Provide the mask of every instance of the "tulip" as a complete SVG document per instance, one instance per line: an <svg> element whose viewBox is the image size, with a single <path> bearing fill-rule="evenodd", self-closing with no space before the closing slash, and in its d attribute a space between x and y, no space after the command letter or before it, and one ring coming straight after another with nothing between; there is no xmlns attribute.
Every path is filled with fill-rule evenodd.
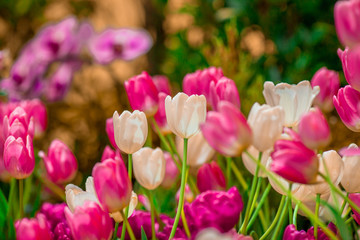
<svg viewBox="0 0 360 240"><path fill-rule="evenodd" d="M231 79L225 77L221 77L219 81L215 83L214 81L210 83L210 91L209 102L213 109L217 111L217 106L220 101L227 101L231 103L235 106L239 108L240 108L240 100L239 93L236 86L234 81Z"/></svg>
<svg viewBox="0 0 360 240"><path fill-rule="evenodd" d="M247 123L246 119L240 111L240 110L230 103L225 101L219 104L217 112L213 111L209 112L205 123L201 125L201 130L206 140L208 141L209 145L222 154L228 156L238 156L251 144L252 140L252 136L251 129Z"/></svg>
<svg viewBox="0 0 360 240"><path fill-rule="evenodd" d="M35 128L35 135L39 135L43 133L46 129L47 125L47 115L46 106L38 99L32 99L34 100L22 101L20 104L27 114L29 118L33 117Z"/></svg>
<svg viewBox="0 0 360 240"><path fill-rule="evenodd" d="M159 148L153 149L145 147L133 154L133 163L134 175L139 184L148 190L152 190L156 188L160 185L164 178L165 174L165 166L166 162L162 150Z"/></svg>
<svg viewBox="0 0 360 240"><path fill-rule="evenodd" d="M22 179L26 178L31 175L34 169L35 165L35 161L32 142L31 136L27 135L25 143L22 138L17 138L17 139L13 136L9 136L6 140L4 144L4 151L3 155L4 163L6 169L14 178L18 179Z"/></svg>
<svg viewBox="0 0 360 240"><path fill-rule="evenodd" d="M172 132L178 136L185 139L191 138L194 135L199 131L199 125L205 121L206 115L206 98L202 95L191 95L190 97L184 93L179 93L173 98L167 96L165 100L165 108L168 125Z"/></svg>
<svg viewBox="0 0 360 240"><path fill-rule="evenodd" d="M203 95L205 96L207 100L209 100L210 94L210 86L211 82L213 82L217 83L219 79L223 77L223 73L221 68L211 67L202 70L198 70L194 73L190 73L185 76L183 80L183 90L187 95L191 95L195 94L199 95Z"/></svg>
<svg viewBox="0 0 360 240"><path fill-rule="evenodd" d="M322 67L316 72L311 80L311 85L314 89L315 86L319 86L320 90L319 95L318 94L314 100L314 104L320 107L322 111L329 112L333 109L333 103L332 99L333 97L337 92L340 86L340 82L339 73L335 71L329 70L325 67Z"/></svg>
<svg viewBox="0 0 360 240"><path fill-rule="evenodd" d="M273 147L275 141L279 139L281 135L283 129L284 119L284 110L279 106L271 107L265 104L260 106L257 102L252 107L249 114L247 123L248 122L252 130L253 136L253 146L260 151L263 152Z"/></svg>
<svg viewBox="0 0 360 240"><path fill-rule="evenodd" d="M150 212L151 210L151 205L149 200L147 196L145 195L143 195L139 194L138 196L138 200L145 209Z"/></svg>
<svg viewBox="0 0 360 240"><path fill-rule="evenodd" d="M351 87L358 91L360 91L360 71L358 67L360 63L360 46L357 47L353 49L346 48L343 52L340 48L337 52L340 59L342 63L342 66L346 81L351 85Z"/></svg>
<svg viewBox="0 0 360 240"><path fill-rule="evenodd" d="M295 85L290 85L286 83L281 83L274 86L273 82L268 81L264 83L264 87L263 94L265 98L267 104L271 106L280 106L284 109L285 115L285 126L290 127L296 126L302 114L306 113L310 108L313 101L319 92L320 90L318 86L312 88L309 81L303 81Z"/></svg>
<svg viewBox="0 0 360 240"><path fill-rule="evenodd" d="M199 132L189 139L188 143L187 156L187 164L193 167L200 166L205 163L209 161L215 154L215 150L211 147L204 137L202 132ZM183 160L183 151L181 151L183 148L184 144L181 138L177 137L176 140L176 146L180 156Z"/></svg>
<svg viewBox="0 0 360 240"><path fill-rule="evenodd" d="M39 156L43 159L47 174L50 180L56 183L64 183L73 180L77 172L78 168L77 160L72 152L62 141L56 139L52 141L48 151L47 157L43 152L39 152Z"/></svg>
<svg viewBox="0 0 360 240"><path fill-rule="evenodd" d="M353 0L351 1L337 1L334 8L334 18L336 30L338 37L340 41L343 45L351 47L356 45L360 43L360 0Z"/></svg>
<svg viewBox="0 0 360 240"><path fill-rule="evenodd" d="M124 86L130 103L131 107L135 110L143 111L147 117L155 116L153 115L157 112L158 106L158 91L150 75L146 72L142 72L141 74L133 77L126 81Z"/></svg>
<svg viewBox="0 0 360 240"><path fill-rule="evenodd" d="M106 125L105 129L108 136L108 138L112 146L116 149L117 149L117 146L115 141L114 130L113 118L108 118L106 121Z"/></svg>
<svg viewBox="0 0 360 240"><path fill-rule="evenodd" d="M165 100L168 95L160 91L158 95L159 101L158 107L159 106L158 110L154 116L154 118L161 131L164 135L172 133L171 132L171 130L168 125L166 117L165 104Z"/></svg>
<svg viewBox="0 0 360 240"><path fill-rule="evenodd" d="M307 234L304 230L298 231L297 232L295 225L293 224L289 224L285 229L283 237L284 240L310 240Z"/></svg>
<svg viewBox="0 0 360 240"><path fill-rule="evenodd" d="M102 162L110 158L111 159L118 159L123 160L121 155L119 151L120 150L114 150L116 151L112 150L109 146L106 146L104 150L101 158L101 162Z"/></svg>
<svg viewBox="0 0 360 240"><path fill-rule="evenodd" d="M242 154L242 158L245 168L253 175L255 175L256 167L257 167L257 163L252 160L247 154L243 152ZM261 159L261 161L260 161L262 165L267 166L269 161L270 155L273 150L272 148L262 152ZM249 153L256 158L258 157L260 152L252 145L247 149L248 154ZM259 170L258 176L261 177L266 177L267 175L261 170Z"/></svg>
<svg viewBox="0 0 360 240"><path fill-rule="evenodd" d="M329 142L331 137L330 134L330 128L324 116L318 108L316 108L302 115L298 127L298 131L301 139L304 144L308 147L312 149L316 149L326 147Z"/></svg>
<svg viewBox="0 0 360 240"><path fill-rule="evenodd" d="M65 208L65 214L67 222L68 223L74 238L80 240L91 239L108 240L111 238L113 231L113 223L108 213L104 212L99 205L94 202L85 202L83 206L77 207L73 213L67 208Z"/></svg>
<svg viewBox="0 0 360 240"><path fill-rule="evenodd" d="M130 217L133 213L135 210L138 203L138 197L136 193L132 191L131 196L130 202L128 206L128 213L127 217ZM119 223L123 221L123 218L120 212L112 212L114 213L110 213L110 215L115 221ZM125 210L126 209L122 210L125 216Z"/></svg>
<svg viewBox="0 0 360 240"><path fill-rule="evenodd" d="M132 188L130 180L127 173L125 165L122 161L118 161L111 159L109 159L97 164L93 167L92 175L94 179L94 184L97 196L104 210L105 210L111 213L119 211L128 206L130 201Z"/></svg>
<svg viewBox="0 0 360 240"><path fill-rule="evenodd" d="M351 130L355 132L360 132L360 111L357 107L358 102L360 102L360 93L350 86L346 86L343 88L339 89L337 96L333 96L333 102L336 109L343 123Z"/></svg>
<svg viewBox="0 0 360 240"><path fill-rule="evenodd" d="M239 234L234 230L236 229L231 230L228 232L223 234L218 231L214 228L211 227L203 230L196 235L196 239L194 240L216 240L220 239L225 240L252 240L254 239L250 236L246 236Z"/></svg>
<svg viewBox="0 0 360 240"><path fill-rule="evenodd" d="M352 193L350 194L349 195L349 199L355 203L359 208L360 206L360 193ZM351 207L354 214L353 213L353 217L358 224L360 225L360 213L356 211L353 207Z"/></svg>
<svg viewBox="0 0 360 240"><path fill-rule="evenodd" d="M184 198L185 202L191 203L194 199L194 194L191 190L191 189L188 184L186 184L184 194ZM179 190L177 192L175 196L176 202L179 202L180 196L180 187Z"/></svg>
<svg viewBox="0 0 360 240"><path fill-rule="evenodd" d="M43 214L37 214L37 217L32 219L23 218L15 222L16 235L16 239L19 240L36 240L41 239L48 240L52 240L52 234L45 217Z"/></svg>
<svg viewBox="0 0 360 240"><path fill-rule="evenodd" d="M197 185L200 192L204 192L210 190L226 190L226 182L225 177L221 169L215 161L213 161L213 162L202 165L198 171L197 176Z"/></svg>
<svg viewBox="0 0 360 240"><path fill-rule="evenodd" d="M20 138L24 141L26 141L26 136L29 135L32 137L34 136L34 124L32 119L29 119L29 117L25 111L22 107L16 107L11 113L9 116L5 116L3 120L3 138L5 139L10 135L15 137L16 138Z"/></svg>
<svg viewBox="0 0 360 240"><path fill-rule="evenodd" d="M113 118L114 128L114 132L115 140L116 144L120 150L128 154L131 154L139 150L144 144L146 140L148 132L148 127L146 117L144 113L136 110L132 114L128 111L124 111L120 116L116 110L114 113Z"/></svg>
<svg viewBox="0 0 360 240"><path fill-rule="evenodd" d="M167 189L170 189L177 180L177 179L179 175L179 170L176 165L170 154L168 152L164 152L164 157L166 162L165 167L165 175L163 180L161 184L161 186Z"/></svg>
<svg viewBox="0 0 360 240"><path fill-rule="evenodd" d="M279 140L275 143L274 150L271 155L272 160L271 166L271 170L287 180L294 182L307 184L315 182L317 176L319 163L315 152L307 148L303 143L299 141L287 140Z"/></svg>
<svg viewBox="0 0 360 240"><path fill-rule="evenodd" d="M97 36L93 37L89 42L89 49L92 55L97 62L101 64L107 64L117 59L130 60L134 59L146 53L150 49L152 45L152 41L151 37L147 31L143 30L129 29L123 28L121 29L107 29Z"/></svg>
<svg viewBox="0 0 360 240"><path fill-rule="evenodd" d="M343 176L341 180L341 184L348 193L353 193L360 192L360 182L358 178L354 178L358 173L358 169L360 169L360 150L357 146L356 144L350 144L348 148L344 149L341 150L340 153L343 157L342 156L342 160L344 164L344 171Z"/></svg>
<svg viewBox="0 0 360 240"><path fill-rule="evenodd" d="M171 93L171 87L169 81L169 80L166 76L162 75L154 75L156 76L152 76L153 82L155 85L159 93L165 93L166 95L170 95Z"/></svg>

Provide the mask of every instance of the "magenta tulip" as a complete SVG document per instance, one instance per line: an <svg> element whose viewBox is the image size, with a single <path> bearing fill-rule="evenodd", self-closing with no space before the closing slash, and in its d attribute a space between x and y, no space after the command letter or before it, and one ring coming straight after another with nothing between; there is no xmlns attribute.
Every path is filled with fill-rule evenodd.
<svg viewBox="0 0 360 240"><path fill-rule="evenodd" d="M115 140L114 131L113 118L111 117L106 120L106 127L105 129L108 136L108 138L112 146L116 149L117 149L117 146Z"/></svg>
<svg viewBox="0 0 360 240"><path fill-rule="evenodd" d="M16 107L11 113L9 116L5 116L3 120L3 138L5 139L10 135L16 137L14 138L19 138L19 137L24 141L26 141L26 136L29 135L32 137L34 136L34 124L32 119L31 118L29 122L29 117L23 108L19 107Z"/></svg>
<svg viewBox="0 0 360 240"><path fill-rule="evenodd" d="M166 160L165 169L165 175L163 180L161 184L161 186L167 189L170 189L176 181L179 175L179 170L176 165L169 152L164 152L165 162Z"/></svg>
<svg viewBox="0 0 360 240"><path fill-rule="evenodd" d="M101 162L103 162L108 159L110 158L111 159L118 159L122 161L123 160L121 155L118 149L114 151L115 150L113 150L108 146L106 146L104 150L101 158Z"/></svg>
<svg viewBox="0 0 360 240"><path fill-rule="evenodd" d="M68 147L68 146L61 141L55 138L50 145L46 156L44 152L40 152L39 155L43 159L46 171L49 178L52 182L59 184L69 182L73 180L78 170L78 166L76 158L72 152Z"/></svg>
<svg viewBox="0 0 360 240"><path fill-rule="evenodd" d="M206 163L199 168L197 175L197 185L200 192L204 192L210 190L226 190L226 182L225 177L221 169L215 161L214 161L210 163Z"/></svg>
<svg viewBox="0 0 360 240"><path fill-rule="evenodd" d="M246 119L243 115L238 108L229 102L223 100L218 106L218 111L216 112L214 111L208 112L205 123L201 124L201 130L206 140L208 141L209 145L222 154L229 156L239 156L243 150L244 150L251 144L252 138L251 128L249 126Z"/></svg>
<svg viewBox="0 0 360 240"><path fill-rule="evenodd" d="M348 85L343 88L339 89L337 96L333 96L333 102L336 109L343 123L351 130L355 132L360 132L360 109L358 108L358 104L360 101L360 93L356 90L350 86Z"/></svg>
<svg viewBox="0 0 360 240"><path fill-rule="evenodd" d="M221 77L219 81L215 83L214 81L210 83L210 91L209 102L213 109L217 111L217 106L220 101L227 101L231 103L235 106L239 108L240 108L240 98L238 90L234 81L231 79L225 77Z"/></svg>
<svg viewBox="0 0 360 240"><path fill-rule="evenodd" d="M131 198L132 186L130 181L128 175L125 165L122 161L117 161L112 159L108 159L103 162L97 163L94 167L92 173L94 180L94 185L97 196L101 204L105 210L111 213L119 211L128 206Z"/></svg>
<svg viewBox="0 0 360 240"><path fill-rule="evenodd" d="M154 114L154 118L161 131L163 135L171 133L171 131L168 125L166 116L165 105L165 100L168 95L166 93L160 92L159 91L158 97L159 101L158 105L158 109L155 115Z"/></svg>
<svg viewBox="0 0 360 240"><path fill-rule="evenodd" d="M37 214L36 218L28 219L29 218L24 218L19 220L15 222L16 235L16 239L19 240L52 240L52 234L46 218L45 215L41 214Z"/></svg>
<svg viewBox="0 0 360 240"><path fill-rule="evenodd" d="M34 99L32 100L22 101L20 104L27 114L29 118L33 117L35 128L35 135L39 135L43 133L46 130L47 126L47 112L46 107L43 102L42 102L38 99Z"/></svg>
<svg viewBox="0 0 360 240"><path fill-rule="evenodd" d="M350 194L349 195L349 199L355 203L359 208L360 206L360 193L352 193ZM353 213L353 217L358 224L360 225L360 213L355 210L355 209L351 207L354 214Z"/></svg>
<svg viewBox="0 0 360 240"><path fill-rule="evenodd" d="M166 94L167 95L171 95L171 87L169 81L169 80L166 76L162 75L154 75L156 76L152 76L153 81L159 93L161 92Z"/></svg>
<svg viewBox="0 0 360 240"><path fill-rule="evenodd" d="M334 95L336 95L337 92L340 86L340 82L339 73L335 71L329 70L325 67L322 67L315 73L311 81L311 85L314 89L315 85L320 87L320 92L316 97L314 100L314 104L318 106L324 111L328 112L332 110L333 108L333 103L332 99Z"/></svg>
<svg viewBox="0 0 360 240"><path fill-rule="evenodd" d="M310 239L307 234L307 232L303 230L299 231L297 231L295 225L293 224L289 224L285 229L283 236L283 240L310 240Z"/></svg>
<svg viewBox="0 0 360 240"><path fill-rule="evenodd" d="M341 49L338 49L338 55L342 63L342 66L343 70L346 80L351 86L352 87L358 91L360 91L360 67L359 69L360 61L360 44L359 46L353 49L346 48L343 52Z"/></svg>
<svg viewBox="0 0 360 240"><path fill-rule="evenodd" d="M139 75L135 76L131 78L125 82L125 89L131 106L134 110L138 110L142 111L149 117L153 116L156 112L158 108L158 91L150 75L146 72L143 72Z"/></svg>
<svg viewBox="0 0 360 240"><path fill-rule="evenodd" d="M86 201L83 206L80 206L75 209L74 213L71 212L69 208L65 208L65 216L68 224L71 230L73 238L77 240L97 239L98 240L108 240L111 238L113 231L113 222L108 213L103 211L100 206L96 203L91 201Z"/></svg>

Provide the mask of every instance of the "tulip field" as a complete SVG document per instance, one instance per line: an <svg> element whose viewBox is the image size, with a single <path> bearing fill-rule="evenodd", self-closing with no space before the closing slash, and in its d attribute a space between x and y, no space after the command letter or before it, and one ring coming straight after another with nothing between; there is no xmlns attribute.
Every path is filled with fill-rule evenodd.
<svg viewBox="0 0 360 240"><path fill-rule="evenodd" d="M106 240L115 239L168 240L172 239L195 240L343 240L360 239L360 137L360 0L318 1L154 0L54 1L18 0L0 2L0 239L37 240Z"/></svg>

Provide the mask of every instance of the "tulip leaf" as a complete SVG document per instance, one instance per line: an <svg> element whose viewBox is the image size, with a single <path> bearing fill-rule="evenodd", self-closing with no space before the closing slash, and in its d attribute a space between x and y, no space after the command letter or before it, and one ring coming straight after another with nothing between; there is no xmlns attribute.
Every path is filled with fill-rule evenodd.
<svg viewBox="0 0 360 240"><path fill-rule="evenodd" d="M142 226L141 227L141 240L148 240L147 236Z"/></svg>
<svg viewBox="0 0 360 240"><path fill-rule="evenodd" d="M0 210L0 229L2 230L4 226L4 222L5 223L8 210L8 206L7 201L1 189L0 190L0 207L1 205Z"/></svg>

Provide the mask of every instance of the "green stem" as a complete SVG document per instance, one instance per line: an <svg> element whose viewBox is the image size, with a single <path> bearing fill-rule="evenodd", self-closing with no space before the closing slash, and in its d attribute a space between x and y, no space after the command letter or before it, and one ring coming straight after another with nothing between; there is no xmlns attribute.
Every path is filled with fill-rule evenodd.
<svg viewBox="0 0 360 240"><path fill-rule="evenodd" d="M65 193L64 189L61 188L57 185L49 180L47 180L43 179L39 173L35 173L36 177L38 178L40 182L48 188L54 193L61 199L64 201L65 201Z"/></svg>
<svg viewBox="0 0 360 240"><path fill-rule="evenodd" d="M346 201L344 200L341 207L341 211L340 212L342 216L343 213L346 205ZM349 195L349 193L346 193L347 198ZM345 215L344 217L346 217Z"/></svg>
<svg viewBox="0 0 360 240"><path fill-rule="evenodd" d="M132 180L132 154L128 154L128 176L130 180L130 183ZM123 223L121 235L121 240L123 240L125 239L126 227L124 224L125 224L125 220L123 217ZM127 220L129 210L129 206L128 205L125 209L125 216ZM121 209L120 213L123 215L123 211Z"/></svg>
<svg viewBox="0 0 360 240"><path fill-rule="evenodd" d="M165 137L162 133L155 119L153 118L155 117L151 117L150 119L161 141L164 145L166 150L167 151L171 153L173 153L172 149L168 142L165 138ZM180 170L180 166L178 162L174 160L176 159L174 157L173 159Z"/></svg>
<svg viewBox="0 0 360 240"><path fill-rule="evenodd" d="M128 224L127 216L124 215L123 211L120 211L120 215L121 214L124 221L124 222L123 226L125 223L126 228L131 240L136 240L135 236L134 235L133 231L129 223ZM123 227L124 229L124 226Z"/></svg>
<svg viewBox="0 0 360 240"><path fill-rule="evenodd" d="M227 183L229 189L232 185L231 172L231 164L232 160L231 157L226 157L226 163L227 163L226 167Z"/></svg>
<svg viewBox="0 0 360 240"><path fill-rule="evenodd" d="M351 222L353 219L353 217L351 217L345 221L345 225L346 224L352 223Z"/></svg>
<svg viewBox="0 0 360 240"><path fill-rule="evenodd" d="M293 212L292 207L292 202L290 197L289 196L290 200L288 202L288 206L289 220L289 224L293 224L293 214L292 216ZM292 185L293 184L289 184L288 197L289 195L290 192L291 194Z"/></svg>
<svg viewBox="0 0 360 240"><path fill-rule="evenodd" d="M156 239L155 224L155 207L153 201L153 194L151 190L149 190L149 198L151 209L151 224L152 236L152 240L155 240Z"/></svg>
<svg viewBox="0 0 360 240"><path fill-rule="evenodd" d="M251 217L254 210L255 206L257 202L257 198L258 198L261 186L261 184L262 178L260 177L259 176L257 186L255 192L251 206L249 214Z"/></svg>
<svg viewBox="0 0 360 240"><path fill-rule="evenodd" d="M191 234L187 223L186 217L184 211L184 209L182 209L181 216L183 224L184 229L186 234L189 239L191 238Z"/></svg>
<svg viewBox="0 0 360 240"><path fill-rule="evenodd" d="M115 222L115 226L113 236L113 240L116 240L117 239L117 235L119 224L119 222Z"/></svg>
<svg viewBox="0 0 360 240"><path fill-rule="evenodd" d="M167 135L167 138L171 147L171 148L176 156L177 156L180 161L181 159L181 158L179 154L175 145L175 143L172 137L170 136L172 135Z"/></svg>
<svg viewBox="0 0 360 240"><path fill-rule="evenodd" d="M316 194L316 199L315 214L317 220L319 218L319 214L320 200L320 196L321 196L320 194ZM316 240L318 237L318 226L316 222L314 224L314 236Z"/></svg>
<svg viewBox="0 0 360 240"><path fill-rule="evenodd" d="M237 167L235 163L232 160L231 163L231 168L233 171L236 177L245 191L248 189L248 186L240 171Z"/></svg>
<svg viewBox="0 0 360 240"><path fill-rule="evenodd" d="M180 194L177 211L174 222L169 238L169 240L173 238L175 234L180 217L183 208L184 200L184 196L186 181L187 172L189 168L187 166L187 151L188 139L185 138L184 141L184 152L183 157L181 181Z"/></svg>
<svg viewBox="0 0 360 240"><path fill-rule="evenodd" d="M23 181L24 181L23 179L19 179L19 202L20 216L21 220L24 216L24 212L23 197Z"/></svg>
<svg viewBox="0 0 360 240"><path fill-rule="evenodd" d="M285 202L286 198L286 197L284 194L281 199L281 201L276 214L274 219L270 226L266 231L259 239L259 240L263 240L268 238L267 237L275 227L280 217L282 211L281 211L284 207Z"/></svg>
<svg viewBox="0 0 360 240"><path fill-rule="evenodd" d="M151 148L152 146L152 129L149 125L148 128L148 135L146 140L145 145L146 146Z"/></svg>
<svg viewBox="0 0 360 240"><path fill-rule="evenodd" d="M8 203L8 208L7 217L6 217L8 220L12 212L13 208L13 204L15 199L16 193L16 180L17 179L13 178L12 177L10 185L10 189ZM12 216L15 217L15 216L16 215Z"/></svg>
<svg viewBox="0 0 360 240"><path fill-rule="evenodd" d="M274 231L274 235L273 235L272 239L278 239L278 236L281 230L286 217L286 213L288 209L288 207L287 207L289 203L290 201L291 203L291 199L288 195L286 198L286 202L283 208L281 213L280 220L279 220L277 225Z"/></svg>
<svg viewBox="0 0 360 240"><path fill-rule="evenodd" d="M297 226L297 215L299 207L299 203L297 203L294 210L293 217L293 223L295 226L296 228Z"/></svg>

